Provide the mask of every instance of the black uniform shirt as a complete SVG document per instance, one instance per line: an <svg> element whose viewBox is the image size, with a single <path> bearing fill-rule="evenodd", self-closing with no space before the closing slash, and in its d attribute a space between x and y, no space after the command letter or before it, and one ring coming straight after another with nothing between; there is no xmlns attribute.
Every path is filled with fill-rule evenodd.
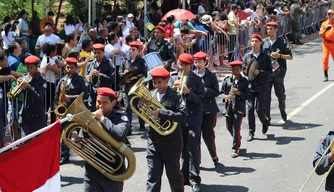
<svg viewBox="0 0 334 192"><path fill-rule="evenodd" d="M205 94L204 88L204 84L201 77L193 72L194 71L190 71L190 72L187 79L186 86L190 89L190 93L188 94L183 94L184 100L185 98L187 112L188 116L198 115L198 114L202 115L203 111L203 101Z"/></svg>
<svg viewBox="0 0 334 192"><path fill-rule="evenodd" d="M240 95L234 95L236 96L231 98L233 98L232 102L232 106L233 112L246 115L246 99L247 101L250 97L250 94L249 83L248 79L242 76L241 76L237 83L236 84L236 89L237 87L240 92ZM233 81L232 76L228 76L230 77L226 77L223 82L221 92L223 95L224 98L224 96L229 94L231 89L233 85ZM223 99L223 103L225 103L225 108L224 106L223 114L226 114L226 111L228 106L228 102L227 102Z"/></svg>
<svg viewBox="0 0 334 192"><path fill-rule="evenodd" d="M272 69L271 60L270 56L265 52L264 51L260 51L260 53L256 59L258 63L258 67L259 73L257 77L254 80L250 81L251 88L250 88L252 92L261 92L266 91L268 84L269 77L272 73ZM247 69L249 64L251 60L254 56L254 52L252 50L245 54L245 55L243 59L244 64L243 65L243 70L244 74L247 74Z"/></svg>
<svg viewBox="0 0 334 192"><path fill-rule="evenodd" d="M126 138L128 132L130 127L129 126L127 117L122 113L121 112L117 112L114 110L108 115L109 116L104 118L104 119L101 123L102 125L105 129L116 141L121 142L125 142ZM89 164L85 162L85 167L86 171L84 180L88 181L92 178L94 178L94 180L110 180L97 170ZM118 174L122 172L124 167L124 161L123 163L123 167L118 171L114 174ZM84 137L87 137L86 133ZM110 163L104 162L108 164Z"/></svg>
<svg viewBox="0 0 334 192"><path fill-rule="evenodd" d="M282 37L278 37L274 43L272 45L270 39L268 38L264 39L262 46L263 50L269 55L273 52L277 52L279 49L279 54L284 54L284 55L288 54L288 55L292 56L291 47L290 47L288 42ZM286 60L282 58L278 58L277 61L279 65L280 65L278 69L277 69L273 72L272 77L279 77L284 78L286 73L287 68L286 64Z"/></svg>
<svg viewBox="0 0 334 192"><path fill-rule="evenodd" d="M149 137L154 143L159 142L164 142L180 144L182 143L182 136L180 127L180 123L181 123L185 122L186 118L185 105L184 101L181 95L177 92L172 89L173 88L168 87L166 92L164 96L161 98L160 103L166 108L164 109L160 109L158 117L159 124L162 125L168 120L172 122L178 122L178 125L174 132L169 135L165 136L162 136L158 133L152 128L150 128L149 133L148 132ZM156 98L157 94L153 96Z"/></svg>
<svg viewBox="0 0 334 192"><path fill-rule="evenodd" d="M115 69L113 64L112 61L111 61L104 57L101 63L99 65L96 59L95 59L87 64L85 75L85 76L89 75L89 74L92 69L96 69L100 73L100 77L94 76L92 76L92 84L94 88L101 87L107 87L112 88L115 82Z"/></svg>
<svg viewBox="0 0 334 192"><path fill-rule="evenodd" d="M163 61L168 61L168 68L170 68L172 64L175 60L175 59L172 46L167 41L163 39L159 42L158 42L154 39L152 39L149 43L147 49L147 53L158 52L160 56Z"/></svg>
<svg viewBox="0 0 334 192"><path fill-rule="evenodd" d="M205 69L205 72L203 77L202 77L204 81L204 87L207 88L207 92L205 92L205 96L203 102L203 108L204 108L203 112L206 113L215 113L219 112L219 109L216 102L216 97L219 96L219 86L217 78L215 73L211 72L209 69Z"/></svg>
<svg viewBox="0 0 334 192"><path fill-rule="evenodd" d="M39 119L45 123L45 116L44 99L47 85L45 80L42 77L38 71L35 76L30 82L31 87L23 91L24 95L23 104L22 108L23 107L21 115L22 115L22 122L27 123L33 123L38 119Z"/></svg>
<svg viewBox="0 0 334 192"><path fill-rule="evenodd" d="M334 139L334 131L329 131L326 135L321 137L320 142L317 149L316 148L313 164L314 167L317 164L321 157L324 153L328 147ZM330 167L333 163L330 164L329 161L329 156L330 150L329 150L322 161L319 165L320 166L316 169L316 173L319 175L322 175L326 173L329 169ZM328 176L326 180L326 185L325 187L326 191L334 191L334 170L332 170L330 174Z"/></svg>

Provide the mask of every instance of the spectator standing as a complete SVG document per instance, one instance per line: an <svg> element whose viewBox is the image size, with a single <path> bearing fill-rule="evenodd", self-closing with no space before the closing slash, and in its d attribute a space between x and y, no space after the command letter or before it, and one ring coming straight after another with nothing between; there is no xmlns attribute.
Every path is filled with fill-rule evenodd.
<svg viewBox="0 0 334 192"><path fill-rule="evenodd" d="M301 35L300 18L300 16L306 14L306 11L308 7L308 3L303 9L300 7L302 3L300 0L295 0L295 2L291 5L290 10L291 21L292 31L292 38L293 44L302 45L303 43L299 40Z"/></svg>
<svg viewBox="0 0 334 192"><path fill-rule="evenodd" d="M42 51L41 49L42 45L46 43L50 44L55 45L60 39L57 35L53 34L54 30L53 25L49 23L47 23L45 27L45 29L44 34L38 37L35 49L37 50L35 51L40 51L40 55L41 59L44 55L43 49Z"/></svg>
<svg viewBox="0 0 334 192"><path fill-rule="evenodd" d="M24 10L23 9L20 13L19 25L18 26L19 33L26 41L28 46L27 47L27 52L30 52L29 45L30 47L30 40L31 30L29 28L29 24L27 19L28 17L28 12Z"/></svg>
<svg viewBox="0 0 334 192"><path fill-rule="evenodd" d="M94 56L92 52L92 41L88 39L87 41L87 39L82 41L82 49L80 53L80 57L79 59L80 61L85 60L86 60L90 61L94 59ZM79 75L83 77L84 77L85 72L87 63L86 64L80 67L80 71Z"/></svg>
<svg viewBox="0 0 334 192"><path fill-rule="evenodd" d="M239 26L237 17L236 16L236 15L238 11L238 7L236 4L232 4L231 6L231 10L228 14L228 21L231 26L231 30L229 33L229 39L228 54L229 62L233 61L234 59L234 50L236 46L237 35L237 31Z"/></svg>
<svg viewBox="0 0 334 192"><path fill-rule="evenodd" d="M161 8L159 7L157 7L153 15L152 16L152 24L155 26L157 26L161 20L162 16Z"/></svg>
<svg viewBox="0 0 334 192"><path fill-rule="evenodd" d="M15 37L19 36L18 35L16 31L15 30L15 25L10 24L12 23L7 23L5 26L4 31L1 32L1 36L3 40L3 49L6 50L8 49L8 45L12 42L14 41Z"/></svg>
<svg viewBox="0 0 334 192"><path fill-rule="evenodd" d="M198 7L198 16L202 16L206 13L204 8L205 4L205 2L206 1L202 0L199 6Z"/></svg>
<svg viewBox="0 0 334 192"><path fill-rule="evenodd" d="M20 63L21 62L19 57L21 54L21 49L20 45L17 42L13 41L15 42L11 42L8 46L8 54L9 52L8 61L8 66L11 70L16 71Z"/></svg>
<svg viewBox="0 0 334 192"><path fill-rule="evenodd" d="M72 15L68 15L66 18L65 24L64 27L66 36L72 33L77 34L77 31L75 27Z"/></svg>
<svg viewBox="0 0 334 192"><path fill-rule="evenodd" d="M65 44L65 48L63 50L62 55L65 60L67 58L69 53L72 49L76 48L78 42L77 40L77 36L76 38L75 34L71 33L73 34L69 34L66 38Z"/></svg>
<svg viewBox="0 0 334 192"><path fill-rule="evenodd" d="M55 25L54 22L53 18L54 16L54 12L50 11L49 11L46 17L41 20L40 23L40 30L43 34L45 31L45 27L46 23L50 23L54 26Z"/></svg>
<svg viewBox="0 0 334 192"><path fill-rule="evenodd" d="M127 28L129 28L129 29L133 27L135 27L134 22L133 24L134 16L132 13L130 13L127 15L126 22Z"/></svg>

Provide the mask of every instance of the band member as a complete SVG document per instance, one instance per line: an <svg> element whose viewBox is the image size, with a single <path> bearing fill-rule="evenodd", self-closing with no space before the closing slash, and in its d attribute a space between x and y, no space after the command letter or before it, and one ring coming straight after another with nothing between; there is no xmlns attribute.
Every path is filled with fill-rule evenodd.
<svg viewBox="0 0 334 192"><path fill-rule="evenodd" d="M264 134L267 132L269 124L269 120L266 116L265 113L266 95L268 87L269 76L272 72L271 59L269 55L265 52L261 50L262 38L259 34L253 34L251 37L251 50L247 53L245 55L243 59L244 64L243 67L244 74L251 75L247 74L247 70L253 58L258 62L258 68L254 70L255 79L250 81L251 87L250 89L251 91L250 101L248 103L248 113L249 135L246 141L251 141L254 139L255 129L255 116L254 112L255 106L259 118L262 123L262 133Z"/></svg>
<svg viewBox="0 0 334 192"><path fill-rule="evenodd" d="M86 69L85 75L86 79L90 81L90 87L89 91L91 100L91 111L95 111L95 107L94 103L96 102L96 92L98 87L109 87L111 88L115 83L114 79L115 80L114 76L115 74L115 69L113 63L109 60L105 58L104 50L105 46L102 44L94 44L93 47L95 55L95 59L87 64Z"/></svg>
<svg viewBox="0 0 334 192"><path fill-rule="evenodd" d="M199 52L194 55L194 64L196 68L195 73L201 76L204 81L204 86L205 96L203 102L203 117L201 126L202 134L203 139L207 147L213 161L216 165L218 163L218 159L216 150L215 139L215 133L214 129L216 125L217 115L219 111L215 98L219 95L219 87L217 78L215 74L208 69L206 67L208 54L203 52Z"/></svg>
<svg viewBox="0 0 334 192"><path fill-rule="evenodd" d="M67 57L69 58L66 58L66 65L65 70L66 68L67 75L60 80L57 85L55 93L54 106L58 107L57 106L62 104L66 106L68 108L78 96L82 93L84 93L84 99L86 100L88 96L88 88L86 85L84 78L77 74L78 68L77 64L78 62L75 58L71 57ZM70 150L64 143L62 143L61 150L61 155L60 164L64 164L69 162ZM62 92L62 89L66 90L64 91L66 92Z"/></svg>
<svg viewBox="0 0 334 192"><path fill-rule="evenodd" d="M149 43L147 47L147 53L158 52L161 58L164 62L164 65L166 69L170 71L171 70L171 66L175 59L173 52L173 47L162 37L164 37L165 29L161 26L156 26L154 32L154 39L152 39Z"/></svg>
<svg viewBox="0 0 334 192"><path fill-rule="evenodd" d="M147 76L147 69L145 64L145 60L137 54L139 53L141 48L141 44L136 41L134 41L129 44L130 46L130 59L128 59L124 58L123 62L121 64L119 71L120 77L122 77L125 75L129 72L134 73L130 78L125 81L124 89L126 98L124 101L125 101L125 105L127 106L126 110L128 119L129 119L130 127L132 127L132 111L129 102L131 100L132 96L128 96L127 94L135 83L141 78ZM142 119L138 117L139 118L140 130L145 130L145 123ZM131 129L130 131L130 135L132 133ZM139 101L134 101L137 102Z"/></svg>
<svg viewBox="0 0 334 192"><path fill-rule="evenodd" d="M268 38L264 39L262 47L264 51L268 53L271 56L273 73L269 78L269 86L267 90L266 105L266 116L271 120L270 112L271 102L271 93L272 87L274 87L275 93L278 99L279 107L282 118L285 122L287 119L287 115L285 110L286 106L285 102L286 98L284 84L284 78L287 70L286 61L293 59L291 49L288 42L282 37L277 37L278 25L276 22L267 22L267 30Z"/></svg>
<svg viewBox="0 0 334 192"><path fill-rule="evenodd" d="M323 39L322 45L323 49L323 54L322 65L324 73L324 80L322 81L327 82L328 80L328 62L330 53L332 56L333 61L334 59L333 51L334 49L334 32L333 28L334 22L334 10L331 9L327 11L327 15L328 19L321 24L321 27L319 33L320 37L324 38Z"/></svg>
<svg viewBox="0 0 334 192"><path fill-rule="evenodd" d="M201 176L199 176L200 170L199 171L200 157L200 147L201 131L201 127L203 112L203 106L202 102L205 95L204 84L201 77L193 72L191 69L194 62L193 58L190 54L184 53L179 56L179 61L181 69L183 73L184 78L188 78L183 86L182 80L175 80L173 87L175 89L179 89L182 94L184 99L186 103L187 117L185 124L183 124L183 138L184 144L182 152L182 162L181 169L183 173L185 185L191 185L193 191L200 191ZM180 89L183 87L183 90Z"/></svg>
<svg viewBox="0 0 334 192"><path fill-rule="evenodd" d="M152 128L149 130L148 137L149 135L148 142L147 153L148 169L147 192L161 192L161 179L164 165L165 167L170 186L172 192L180 192L184 191L183 178L180 168L180 158L182 147L182 134L180 125L179 124L173 133L167 136L163 136L158 133ZM168 86L170 75L168 71L164 68L156 68L151 73L154 89L155 87L157 91L154 96L166 109L157 109L150 114L158 119L160 125L163 125L167 120L175 122L182 122L186 119L185 104L181 95Z"/></svg>
<svg viewBox="0 0 334 192"><path fill-rule="evenodd" d="M232 70L233 75L228 77L224 79L222 86L221 92L223 95L223 100L225 104L224 112L226 119L226 127L229 132L233 138L232 152L231 157L234 158L238 157L240 147L241 143L241 137L240 132L242 120L246 115L246 100L248 100L250 96L250 92L248 79L241 75L242 67L243 62L237 60L230 63Z"/></svg>
<svg viewBox="0 0 334 192"><path fill-rule="evenodd" d="M325 156L321 162L316 170L317 175L322 175L326 173L330 168L332 165L334 161L334 146L333 142L334 138L334 131L329 131L326 135L321 137L319 144L315 152L315 154L313 164L314 168L319 161L323 155L326 155ZM334 191L334 182L333 184L334 176L334 170L331 170L326 180L325 191L331 192L329 191ZM324 154L329 145L331 149L325 154Z"/></svg>
<svg viewBox="0 0 334 192"><path fill-rule="evenodd" d="M46 120L44 104L44 98L47 86L46 82L41 75L38 70L38 66L40 59L35 56L29 56L25 59L25 63L27 67L27 71L32 78L30 82L24 81L23 78L19 78L17 82L22 85L19 87L22 89L24 94L22 112L20 113L20 117L19 122L21 126L22 130L22 137L34 132L44 127Z"/></svg>
<svg viewBox="0 0 334 192"><path fill-rule="evenodd" d="M101 87L97 89L96 110L93 114L96 119L101 122L102 126L107 130L114 139L120 142L124 142L129 128L126 116L121 113L115 111L114 107L117 101L116 97L116 93L111 89L107 87ZM119 181L113 181L104 176L104 175L92 166L86 162L85 166L84 191L87 192L94 192L98 191L105 192L109 191L116 192L123 192L123 182ZM121 169L114 174L119 174L118 172L124 171ZM124 167L124 161L123 164Z"/></svg>

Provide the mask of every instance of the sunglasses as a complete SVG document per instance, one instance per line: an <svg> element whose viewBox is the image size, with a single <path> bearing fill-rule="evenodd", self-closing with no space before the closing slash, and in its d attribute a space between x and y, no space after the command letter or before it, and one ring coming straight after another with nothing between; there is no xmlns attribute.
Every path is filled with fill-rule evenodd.
<svg viewBox="0 0 334 192"><path fill-rule="evenodd" d="M131 48L131 49L128 50L134 51L139 50L135 48Z"/></svg>
<svg viewBox="0 0 334 192"><path fill-rule="evenodd" d="M328 13L329 16L332 16L334 14L332 13Z"/></svg>

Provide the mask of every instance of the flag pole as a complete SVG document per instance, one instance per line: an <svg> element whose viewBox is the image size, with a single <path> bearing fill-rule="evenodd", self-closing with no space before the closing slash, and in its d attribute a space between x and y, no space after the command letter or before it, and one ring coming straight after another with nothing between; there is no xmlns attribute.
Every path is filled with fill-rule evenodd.
<svg viewBox="0 0 334 192"><path fill-rule="evenodd" d="M0 154L8 150L32 138L37 136L50 129L56 122L43 128L28 135L24 137L19 139L12 143L0 149ZM68 121L72 121L73 117L82 113L84 112L82 112L80 113L75 115L69 114L64 118L63 117L60 121L60 125L61 124Z"/></svg>

